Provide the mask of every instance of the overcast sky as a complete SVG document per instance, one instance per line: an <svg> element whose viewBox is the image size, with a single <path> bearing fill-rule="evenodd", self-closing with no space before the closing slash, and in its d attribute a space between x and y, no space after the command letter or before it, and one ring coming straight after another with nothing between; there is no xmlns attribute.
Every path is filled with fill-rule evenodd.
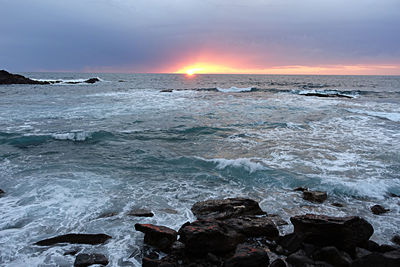
<svg viewBox="0 0 400 267"><path fill-rule="evenodd" d="M223 62L240 62L251 68L264 68L299 65L304 66L333 65L400 65L400 0L228 0L67 0L0 0L0 67L13 71L84 71L173 72L183 64L213 59Z"/></svg>

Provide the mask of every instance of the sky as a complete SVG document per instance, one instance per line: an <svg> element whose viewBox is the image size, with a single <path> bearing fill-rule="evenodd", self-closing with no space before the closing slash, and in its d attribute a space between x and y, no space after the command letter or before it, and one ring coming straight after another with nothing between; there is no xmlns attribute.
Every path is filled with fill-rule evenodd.
<svg viewBox="0 0 400 267"><path fill-rule="evenodd" d="M18 72L41 71L154 73L246 73L269 74L377 74L400 75L400 0L67 0L0 0L0 69Z"/></svg>

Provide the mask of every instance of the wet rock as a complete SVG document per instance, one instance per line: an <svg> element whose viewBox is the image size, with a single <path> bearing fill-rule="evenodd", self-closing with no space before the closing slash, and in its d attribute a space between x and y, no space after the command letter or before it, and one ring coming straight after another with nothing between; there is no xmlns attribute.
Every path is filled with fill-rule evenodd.
<svg viewBox="0 0 400 267"><path fill-rule="evenodd" d="M195 216L199 219L223 219L241 216L244 215L261 215L266 214L261 209L256 201L250 199L240 198L230 198L226 199L210 200L198 202L193 205L191 210Z"/></svg>
<svg viewBox="0 0 400 267"><path fill-rule="evenodd" d="M282 247L280 248L284 249L279 251L277 248L277 253L287 255L294 253L302 247L303 239L298 236L297 234L293 233L282 236L281 236L278 241L278 244Z"/></svg>
<svg viewBox="0 0 400 267"><path fill-rule="evenodd" d="M100 81L100 79L96 78L91 78L84 81L86 83L93 84Z"/></svg>
<svg viewBox="0 0 400 267"><path fill-rule="evenodd" d="M63 255L66 256L70 255L73 256L77 254L81 249L79 248L76 248L72 249L65 251Z"/></svg>
<svg viewBox="0 0 400 267"><path fill-rule="evenodd" d="M165 257L161 259L153 259L145 257L142 260L142 267L173 267L178 266L178 264L175 258L168 256Z"/></svg>
<svg viewBox="0 0 400 267"><path fill-rule="evenodd" d="M97 264L104 266L108 265L109 261L108 260L104 255L100 254L79 254L76 258L74 264L75 267L84 267L92 265Z"/></svg>
<svg viewBox="0 0 400 267"><path fill-rule="evenodd" d="M188 253L195 254L206 254L209 252L217 254L223 254L234 250L238 244L244 241L245 237L224 223L218 220L199 220L192 223L183 225L179 231L180 241L184 243Z"/></svg>
<svg viewBox="0 0 400 267"><path fill-rule="evenodd" d="M2 197L5 193L1 188L0 191L0 197Z"/></svg>
<svg viewBox="0 0 400 267"><path fill-rule="evenodd" d="M389 193L389 196L392 197L400 198L400 195L395 194L393 193Z"/></svg>
<svg viewBox="0 0 400 267"><path fill-rule="evenodd" d="M367 255L358 259L354 260L352 266L357 267L374 267L379 266L392 267L396 267L400 266L400 250L395 250L388 252L384 253L380 253L374 252Z"/></svg>
<svg viewBox="0 0 400 267"><path fill-rule="evenodd" d="M166 92L170 93L173 92L173 89L162 89L164 90L160 90L160 92Z"/></svg>
<svg viewBox="0 0 400 267"><path fill-rule="evenodd" d="M355 252L355 258L361 258L372 253L372 252L366 249L358 247L356 247Z"/></svg>
<svg viewBox="0 0 400 267"><path fill-rule="evenodd" d="M348 254L340 252L336 247L331 246L329 247L325 247L319 250L313 254L313 259L316 260L323 261L332 264L333 266L344 267L351 266L352 259L351 258Z"/></svg>
<svg viewBox="0 0 400 267"><path fill-rule="evenodd" d="M285 261L279 258L275 260L268 266L271 267L287 267L287 265Z"/></svg>
<svg viewBox="0 0 400 267"><path fill-rule="evenodd" d="M322 93L303 93L305 94L301 94L299 95L308 96L323 97L325 98L330 97L347 98L351 98L349 99L354 98L350 96L337 93L328 94Z"/></svg>
<svg viewBox="0 0 400 267"><path fill-rule="evenodd" d="M141 217L153 217L154 215L150 210L144 209L137 208L133 209L126 214L130 216Z"/></svg>
<svg viewBox="0 0 400 267"><path fill-rule="evenodd" d="M119 214L117 213L119 212L108 212L100 214L97 218L99 219L104 218L108 218L113 217Z"/></svg>
<svg viewBox="0 0 400 267"><path fill-rule="evenodd" d="M244 244L238 245L234 255L226 261L224 267L265 267L269 265L269 260L268 253L264 250L257 248Z"/></svg>
<svg viewBox="0 0 400 267"><path fill-rule="evenodd" d="M178 214L178 211L174 210L175 209L165 208L167 209L163 209L160 211L170 214Z"/></svg>
<svg viewBox="0 0 400 267"><path fill-rule="evenodd" d="M295 191L302 191L300 192L308 191L308 188L304 187L298 187L292 190Z"/></svg>
<svg viewBox="0 0 400 267"><path fill-rule="evenodd" d="M380 245L375 242L371 240L369 240L365 242L360 244L359 245L360 248L363 248L370 251L379 251L380 247Z"/></svg>
<svg viewBox="0 0 400 267"><path fill-rule="evenodd" d="M43 240L37 242L35 245L42 246L48 246L60 243L82 244L93 244L91 245L105 243L108 239L112 238L112 237L105 234L66 234Z"/></svg>
<svg viewBox="0 0 400 267"><path fill-rule="evenodd" d="M379 205L375 205L370 208L372 212L376 215L379 215L387 212L391 210L387 209L386 210L383 206Z"/></svg>
<svg viewBox="0 0 400 267"><path fill-rule="evenodd" d="M344 205L340 203L336 202L330 204L333 206L338 207L344 207Z"/></svg>
<svg viewBox="0 0 400 267"><path fill-rule="evenodd" d="M398 249L394 246L392 246L387 244L383 244L379 246L379 250L378 251L382 253L388 252Z"/></svg>
<svg viewBox="0 0 400 267"><path fill-rule="evenodd" d="M33 80L25 77L21 75L13 74L10 73L4 70L0 70L0 85L11 84L49 84L49 82L39 81Z"/></svg>
<svg viewBox="0 0 400 267"><path fill-rule="evenodd" d="M163 251L169 251L169 250L171 246L177 239L177 232L174 230L164 226L160 226L149 224L135 224L135 228L136 230L144 233L145 234L144 238L144 242L147 244L151 245L158 248Z"/></svg>
<svg viewBox="0 0 400 267"><path fill-rule="evenodd" d="M362 218L354 216L350 217L334 217L322 215L307 214L305 215L295 216L290 219L294 227L294 232L298 237L302 238L305 242L320 246L334 246L349 252L353 252L356 246L366 242L374 232L372 225Z"/></svg>
<svg viewBox="0 0 400 267"><path fill-rule="evenodd" d="M311 259L307 257L303 251L299 251L290 255L286 258L286 262L290 264L288 265L299 267L305 267L314 266L315 262Z"/></svg>
<svg viewBox="0 0 400 267"><path fill-rule="evenodd" d="M309 201L316 203L323 203L327 198L327 194L326 192L318 191L303 191L303 199Z"/></svg>
<svg viewBox="0 0 400 267"><path fill-rule="evenodd" d="M286 221L282 219L282 217L276 214L270 214L266 215L268 218L272 220L275 224L275 225L279 226L288 225L288 221L287 223Z"/></svg>
<svg viewBox="0 0 400 267"><path fill-rule="evenodd" d="M398 245L400 245L400 235L395 235L391 240L392 242Z"/></svg>
<svg viewBox="0 0 400 267"><path fill-rule="evenodd" d="M271 239L275 239L279 236L279 232L274 222L270 218L266 217L244 216L243 217L231 218L224 221L228 226L247 237L259 237L263 236Z"/></svg>

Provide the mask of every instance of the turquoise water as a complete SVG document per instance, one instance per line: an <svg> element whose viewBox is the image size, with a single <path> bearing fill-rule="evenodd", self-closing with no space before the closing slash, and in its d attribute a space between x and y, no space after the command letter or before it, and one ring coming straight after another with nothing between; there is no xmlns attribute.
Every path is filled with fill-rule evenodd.
<svg viewBox="0 0 400 267"><path fill-rule="evenodd" d="M141 222L161 224L177 229L185 222L194 219L189 207L196 201L220 197L246 196L256 199L267 213L277 213L287 220L290 216L310 212L341 216L361 215L375 226L374 240L387 243L400 225L400 199L388 197L388 193L400 194L400 77L220 75L199 75L189 78L183 75L141 74L97 74L28 73L24 75L38 79L53 79L72 80L99 77L103 80L95 84L18 85L0 86L0 186L7 194L0 199L0 262L2 266L70 266L75 257L62 255L72 247L81 247L83 251L103 253L109 257L112 266L141 266L138 251L142 247L143 234L134 231L134 223ZM42 248L31 245L40 239L71 232L105 233L114 237L108 244L96 246L61 246ZM329 192L328 200L321 206L304 201L299 193L290 191L299 185ZM156 215L152 218L136 218L125 215L133 207L150 208ZM368 208L378 203L392 210L381 217L373 215ZM303 95L314 92L348 97L323 98ZM100 215L117 211L117 216L104 218ZM331 202L345 203L344 208L332 207ZM290 231L290 225L280 229L282 233ZM174 89L172 93L159 92L164 89Z"/></svg>

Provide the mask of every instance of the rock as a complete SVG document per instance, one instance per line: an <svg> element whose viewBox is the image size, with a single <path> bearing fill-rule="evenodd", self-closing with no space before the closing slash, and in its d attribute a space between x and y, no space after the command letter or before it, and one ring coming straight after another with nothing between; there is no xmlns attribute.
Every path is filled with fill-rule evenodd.
<svg viewBox="0 0 400 267"><path fill-rule="evenodd" d="M144 239L144 243L154 246L165 252L168 252L171 246L177 239L177 232L174 230L164 226L160 226L149 224L135 224L135 228L136 230L144 233L145 234Z"/></svg>
<svg viewBox="0 0 400 267"><path fill-rule="evenodd" d="M308 243L320 246L334 246L349 252L353 252L356 246L369 240L374 231L372 225L362 218L354 216L350 217L332 217L323 215L307 214L305 215L295 216L290 219L294 227L294 233Z"/></svg>
<svg viewBox="0 0 400 267"><path fill-rule="evenodd" d="M130 216L141 217L153 217L154 215L150 210L137 208L138 209L133 209L129 212L126 214Z"/></svg>
<svg viewBox="0 0 400 267"><path fill-rule="evenodd" d="M379 215L387 212L391 210L387 209L386 210L383 206L379 205L375 205L371 207L371 211L376 215Z"/></svg>
<svg viewBox="0 0 400 267"><path fill-rule="evenodd" d="M275 225L279 226L288 225L288 222L287 222L281 218L282 217L276 214L269 214L265 216L269 217L268 218L272 220L275 224Z"/></svg>
<svg viewBox="0 0 400 267"><path fill-rule="evenodd" d="M70 255L73 256L77 254L81 249L79 248L76 248L72 249L65 251L63 255L66 256Z"/></svg>
<svg viewBox="0 0 400 267"><path fill-rule="evenodd" d="M176 259L175 259L172 257L167 256L161 259L153 259L145 257L142 260L142 267L174 267L178 266Z"/></svg>
<svg viewBox="0 0 400 267"><path fill-rule="evenodd" d="M382 253L388 252L398 249L394 246L392 246L387 244L383 244L379 246L379 250L378 251Z"/></svg>
<svg viewBox="0 0 400 267"><path fill-rule="evenodd" d="M354 98L352 97L347 95L336 93L329 94L321 93L306 93L302 94L299 95L308 96L325 97L324 98L328 97L332 97L347 98Z"/></svg>
<svg viewBox="0 0 400 267"><path fill-rule="evenodd" d="M173 92L173 89L162 89L164 90L160 90L160 92L166 92L170 93Z"/></svg>
<svg viewBox="0 0 400 267"><path fill-rule="evenodd" d="M48 246L60 243L82 244L93 244L91 245L105 243L108 239L112 238L112 237L105 234L66 234L43 240L37 242L35 245L42 246Z"/></svg>
<svg viewBox="0 0 400 267"><path fill-rule="evenodd" d="M244 236L233 229L223 222L218 220L199 220L192 223L183 225L179 231L179 233L181 242L185 244L186 250L188 253L195 254L206 254L209 252L216 254L221 254L233 251L239 243L243 242L245 238Z"/></svg>
<svg viewBox="0 0 400 267"><path fill-rule="evenodd" d="M278 243L281 247L284 250L278 251L278 249L277 248L277 253L287 255L294 253L302 247L303 239L298 236L297 234L293 233L283 236L279 237Z"/></svg>
<svg viewBox="0 0 400 267"><path fill-rule="evenodd" d="M96 78L92 78L85 80L84 83L94 84L95 83L100 81L100 79Z"/></svg>
<svg viewBox="0 0 400 267"><path fill-rule="evenodd" d="M395 235L391 240L392 242L398 245L400 245L400 235Z"/></svg>
<svg viewBox="0 0 400 267"><path fill-rule="evenodd" d="M268 266L271 267L287 267L287 265L285 261L279 258L275 260Z"/></svg>
<svg viewBox="0 0 400 267"><path fill-rule="evenodd" d="M92 265L97 264L105 266L109 264L108 258L101 254L79 254L76 258L74 264L75 267L84 267Z"/></svg>
<svg viewBox="0 0 400 267"><path fill-rule="evenodd" d="M361 244L359 244L360 249L361 248L363 248L369 251L379 251L380 247L380 245L375 242L371 240L369 240Z"/></svg>
<svg viewBox="0 0 400 267"><path fill-rule="evenodd" d="M389 196L392 197L400 198L400 195L395 194L393 193L389 193Z"/></svg>
<svg viewBox="0 0 400 267"><path fill-rule="evenodd" d="M269 258L267 252L264 250L257 248L244 244L238 245L234 255L226 261L224 267L267 267L269 264Z"/></svg>
<svg viewBox="0 0 400 267"><path fill-rule="evenodd" d="M49 82L39 81L33 80L25 77L21 75L13 74L10 73L4 70L0 70L0 85L11 84L49 84Z"/></svg>
<svg viewBox="0 0 400 267"><path fill-rule="evenodd" d="M396 267L400 266L400 250L395 250L388 252L384 253L380 253L374 252L367 255L358 259L354 260L352 266L357 267L374 267L379 266L392 267Z"/></svg>
<svg viewBox="0 0 400 267"><path fill-rule="evenodd" d="M119 214L117 213L119 212L106 212L108 213L103 213L98 216L97 218L99 219L104 218L108 218L113 217Z"/></svg>
<svg viewBox="0 0 400 267"><path fill-rule="evenodd" d="M344 207L344 205L340 203L336 202L330 204L333 206L340 207Z"/></svg>
<svg viewBox="0 0 400 267"><path fill-rule="evenodd" d="M0 191L0 197L4 195L5 193L1 188Z"/></svg>
<svg viewBox="0 0 400 267"><path fill-rule="evenodd" d="M224 221L228 226L247 237L266 237L271 239L275 239L279 237L279 232L274 222L270 218L266 217L244 216L243 217L231 218Z"/></svg>
<svg viewBox="0 0 400 267"><path fill-rule="evenodd" d="M230 198L226 199L210 200L198 202L193 205L191 210L195 216L199 219L223 219L241 216L244 215L261 215L266 214L261 209L256 201L250 199L240 198Z"/></svg>
<svg viewBox="0 0 400 267"><path fill-rule="evenodd" d="M341 253L336 247L331 246L329 247L325 247L319 250L313 254L313 259L316 260L323 261L332 264L333 266L344 267L351 266L352 259L349 255L345 253Z"/></svg>
<svg viewBox="0 0 400 267"><path fill-rule="evenodd" d="M300 192L308 191L308 188L304 187L298 187L292 190L295 191L302 191Z"/></svg>
<svg viewBox="0 0 400 267"><path fill-rule="evenodd" d="M303 199L313 202L318 203L323 203L327 198L327 194L326 192L318 191L303 191Z"/></svg>
<svg viewBox="0 0 400 267"><path fill-rule="evenodd" d="M303 251L299 251L290 255L286 258L286 262L289 263L290 266L301 267L305 266L303 267L315 266L315 262L311 259L307 257Z"/></svg>
<svg viewBox="0 0 400 267"><path fill-rule="evenodd" d="M372 253L372 252L366 249L358 247L356 247L355 252L355 258L361 258Z"/></svg>

